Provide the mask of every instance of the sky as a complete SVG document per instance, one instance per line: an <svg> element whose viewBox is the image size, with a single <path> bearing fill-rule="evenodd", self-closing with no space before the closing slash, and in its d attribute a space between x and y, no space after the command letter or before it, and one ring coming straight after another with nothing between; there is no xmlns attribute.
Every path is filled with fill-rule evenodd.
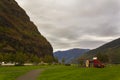
<svg viewBox="0 0 120 80"><path fill-rule="evenodd" d="M26 11L30 18L35 24L42 35L44 35L54 48L54 51L60 50L64 50L68 49L75 48L93 49L98 47L108 42L118 38L120 37L120 0L16 0L21 7Z"/></svg>

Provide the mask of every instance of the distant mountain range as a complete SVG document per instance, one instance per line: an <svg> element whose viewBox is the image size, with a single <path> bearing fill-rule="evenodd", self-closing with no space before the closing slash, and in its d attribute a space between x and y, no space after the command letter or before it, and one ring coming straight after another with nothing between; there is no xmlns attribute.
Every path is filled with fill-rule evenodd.
<svg viewBox="0 0 120 80"><path fill-rule="evenodd" d="M78 58L85 53L89 51L89 49L82 49L74 48L76 49L72 49L64 51L60 51L54 52L54 57L55 57L60 61L58 62L62 62L63 58L65 61L65 63L71 63L76 59Z"/></svg>
<svg viewBox="0 0 120 80"><path fill-rule="evenodd" d="M120 64L120 38L119 38L115 40L114 40L103 45L97 48L92 50L86 49L72 49L64 51L58 51L54 53L54 57L58 58L59 62L62 62L62 59L66 60L65 61L65 63L71 63L77 59L80 58L88 59L92 59L93 57L99 55L97 54L101 54L105 55L103 54L107 55L108 59L109 59L109 63L113 63L111 64L115 63L119 64L118 63Z"/></svg>
<svg viewBox="0 0 120 80"><path fill-rule="evenodd" d="M91 50L80 57L82 58L82 57L90 59L92 59L92 57L97 55L98 54L104 54L108 55L109 61L111 63L120 63L120 38L119 38L115 40L114 40L103 45L95 49Z"/></svg>

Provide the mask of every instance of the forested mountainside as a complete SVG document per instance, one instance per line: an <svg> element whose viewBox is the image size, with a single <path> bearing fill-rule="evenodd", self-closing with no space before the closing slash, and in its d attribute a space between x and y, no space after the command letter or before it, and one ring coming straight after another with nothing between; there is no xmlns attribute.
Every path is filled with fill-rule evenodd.
<svg viewBox="0 0 120 80"><path fill-rule="evenodd" d="M53 49L51 45L46 39L46 38L41 35L37 28L32 21L31 22L29 17L23 9L19 6L15 0L0 0L0 53L15 53L19 52L26 53L35 54L40 57L45 57L43 56L48 55L53 56Z"/></svg>
<svg viewBox="0 0 120 80"><path fill-rule="evenodd" d="M114 40L103 45L93 50L91 50L82 56L81 58L85 58L92 59L92 57L96 56L100 57L98 56L104 56L102 57L108 58L109 62L112 63L120 63L120 38L119 38L115 40Z"/></svg>

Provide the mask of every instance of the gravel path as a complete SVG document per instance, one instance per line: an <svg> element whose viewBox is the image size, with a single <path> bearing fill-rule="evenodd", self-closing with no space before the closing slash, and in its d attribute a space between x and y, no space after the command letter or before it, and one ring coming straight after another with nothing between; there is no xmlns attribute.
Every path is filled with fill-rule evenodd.
<svg viewBox="0 0 120 80"><path fill-rule="evenodd" d="M43 70L41 69L37 69L39 70L33 70L29 72L24 75L17 78L16 80L36 80L37 78Z"/></svg>

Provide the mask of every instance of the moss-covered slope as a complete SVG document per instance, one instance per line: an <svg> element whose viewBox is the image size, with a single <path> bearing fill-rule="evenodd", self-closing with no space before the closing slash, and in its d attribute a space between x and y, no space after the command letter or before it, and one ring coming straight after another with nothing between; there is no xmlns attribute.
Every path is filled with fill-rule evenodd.
<svg viewBox="0 0 120 80"><path fill-rule="evenodd" d="M0 0L0 53L18 53L16 52L31 53L36 54L40 57L44 57L46 55L54 56L51 54L53 53L53 49L49 42L38 32L37 28L34 24L34 23L30 21L30 19L26 13L15 1L16 0Z"/></svg>

